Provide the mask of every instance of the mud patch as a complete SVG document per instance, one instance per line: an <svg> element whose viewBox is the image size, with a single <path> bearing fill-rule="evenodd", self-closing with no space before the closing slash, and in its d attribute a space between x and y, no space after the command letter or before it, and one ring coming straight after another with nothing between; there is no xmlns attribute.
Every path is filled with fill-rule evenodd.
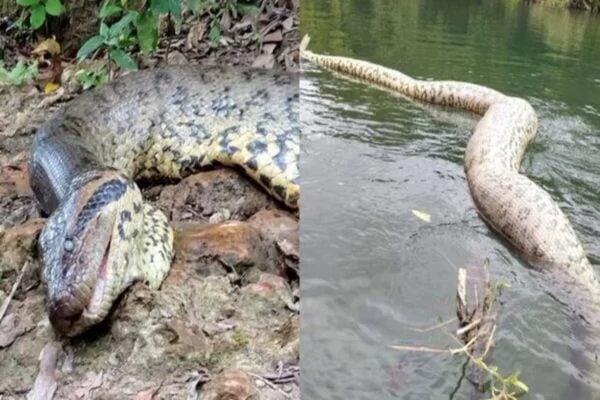
<svg viewBox="0 0 600 400"><path fill-rule="evenodd" d="M200 180L207 183L198 193L189 192L191 196L211 197L214 208L199 218L175 222L177 255L171 272L160 290L154 292L142 284L136 284L124 294L105 323L81 337L70 340L56 338L45 311L43 289L39 279L39 263L35 254L35 241L44 220L33 220L4 230L0 238L3 247L0 292L0 301L5 299L23 263L29 260L31 264L28 276L24 277L0 325L0 355L5 373L0 384L0 393L6 398L21 398L35 386L33 382L54 382L46 376L39 379L38 374L48 374L47 370L40 369L39 355L48 343L57 342L55 398L73 399L94 397L115 398L142 396L155 399L182 398L282 399L298 398L297 371L299 352L297 301L292 288L299 285L281 269L287 255L277 249L277 240L297 241L297 219L267 201L264 208L249 216L255 222L263 214L279 213L296 222L295 227L287 226L286 237L265 233L265 227L257 228L249 221L234 220L212 223L207 221L220 210L231 208L230 198L245 190L259 190L234 173L208 173L219 183L223 174L229 174L229 185L215 184L204 175ZM158 198L170 198L162 192L171 187L154 188ZM292 380L277 382L277 376L293 376Z"/></svg>

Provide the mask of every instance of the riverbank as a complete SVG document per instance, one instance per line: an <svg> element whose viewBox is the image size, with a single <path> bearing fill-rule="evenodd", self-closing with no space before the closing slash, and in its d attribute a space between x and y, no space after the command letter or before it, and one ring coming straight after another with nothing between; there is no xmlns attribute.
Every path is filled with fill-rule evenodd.
<svg viewBox="0 0 600 400"><path fill-rule="evenodd" d="M570 9L575 9L588 11L592 13L600 13L600 0L524 0L531 3L537 3L557 8Z"/></svg>

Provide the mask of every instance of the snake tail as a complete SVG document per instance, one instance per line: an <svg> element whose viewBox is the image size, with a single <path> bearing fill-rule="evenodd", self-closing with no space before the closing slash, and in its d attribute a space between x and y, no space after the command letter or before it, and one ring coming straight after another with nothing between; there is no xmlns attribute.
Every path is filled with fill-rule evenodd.
<svg viewBox="0 0 600 400"><path fill-rule="evenodd" d="M465 153L464 167L471 195L482 218L498 233L514 246L523 257L535 268L544 272L542 281L558 300L569 305L577 315L594 324L600 324L600 285L583 248L571 224L558 205L545 190L520 172L521 161L528 145L537 133L537 116L531 105L524 99L505 95L495 90L476 84L454 81L427 81L415 79L398 71L368 62L345 57L322 55L304 50L302 57L313 64L400 94L419 101L466 110L482 116L469 140Z"/></svg>

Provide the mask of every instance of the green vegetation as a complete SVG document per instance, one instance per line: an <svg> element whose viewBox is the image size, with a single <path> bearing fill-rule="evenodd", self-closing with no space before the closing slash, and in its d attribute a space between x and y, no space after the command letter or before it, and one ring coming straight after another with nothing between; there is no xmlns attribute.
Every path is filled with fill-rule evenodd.
<svg viewBox="0 0 600 400"><path fill-rule="evenodd" d="M87 40L77 49L76 58L81 67L75 76L85 90L103 84L115 69L136 70L138 66L136 54L152 55L157 49L159 36L165 29L179 32L183 23L182 18L184 11L191 11L201 24L205 24L206 36L210 47L217 47L221 42L223 35L222 29L228 29L232 20L237 20L246 15L258 16L261 11L260 1L228 0L105 0L97 11L99 22L96 33L91 35L88 27ZM21 17L13 26L21 32L36 32L44 29L45 37L56 33L56 25L46 23L49 16L57 17L66 14L73 13L77 6L72 2L65 0L16 0L17 9L14 11ZM25 71L24 66L18 65L14 72L2 71L3 81L13 84L20 84L26 81L21 75L31 76L33 71ZM252 22L252 40L256 43L261 35ZM99 61L106 65L94 65Z"/></svg>
<svg viewBox="0 0 600 400"><path fill-rule="evenodd" d="M597 13L600 12L600 0L537 0L541 3L554 7L559 8L564 8L581 9L586 10Z"/></svg>
<svg viewBox="0 0 600 400"><path fill-rule="evenodd" d="M99 15L101 20L98 34L88 39L78 51L77 58L82 61L100 50L106 51L109 60L113 62L122 69L137 69L137 64L128 52L132 47L137 46L145 54L151 53L157 48L158 34L159 14L169 14L178 27L181 23L181 1L155 0L145 4L141 10L127 9L128 0L120 0L118 4L111 1L105 2L100 10Z"/></svg>
<svg viewBox="0 0 600 400"><path fill-rule="evenodd" d="M77 71L76 76L77 79L82 86L82 89L85 90L98 86L100 86L106 82L108 78L108 68L106 64L99 64L101 65L93 66L88 68L84 68Z"/></svg>
<svg viewBox="0 0 600 400"><path fill-rule="evenodd" d="M520 396L529 392L529 387L518 378L519 373L517 370L508 376L503 376L498 370L498 366L489 366L484 362L483 357L479 357L471 360L480 368L488 372L491 378L490 389L492 400L515 400Z"/></svg>
<svg viewBox="0 0 600 400"><path fill-rule="evenodd" d="M65 8L60 0L16 0L17 4L24 7L29 17L29 23L31 28L35 30L41 27L47 19L47 15L56 16L60 16L65 12Z"/></svg>
<svg viewBox="0 0 600 400"><path fill-rule="evenodd" d="M4 66L4 65L0 60L0 85L13 85L18 86L34 78L37 74L38 70L36 64L26 64L22 62L17 63L15 67L8 71Z"/></svg>
<svg viewBox="0 0 600 400"><path fill-rule="evenodd" d="M239 330L237 330L233 333L232 338L238 348L242 348L247 346L249 342L247 335L243 332Z"/></svg>

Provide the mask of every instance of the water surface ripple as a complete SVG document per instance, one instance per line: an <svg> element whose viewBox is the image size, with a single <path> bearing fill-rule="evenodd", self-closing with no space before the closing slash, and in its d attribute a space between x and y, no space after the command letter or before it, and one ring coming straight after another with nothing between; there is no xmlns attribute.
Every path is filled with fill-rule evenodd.
<svg viewBox="0 0 600 400"><path fill-rule="evenodd" d="M462 165L465 146L477 120L467 113L419 104L306 65L301 87L303 135L302 172L302 361L303 399L471 399L472 387L462 378L464 358L422 353L400 353L389 349L388 344L425 345L433 348L456 345L444 331L419 332L423 328L454 317L456 268L490 259L493 276L510 284L501 297L494 362L506 373L519 369L530 388L530 399L600 398L600 370L588 345L575 338L567 322L567 312L536 284L536 274L479 218L468 191ZM302 29L311 35L313 51L367 59L421 78L463 80L482 84L531 101L540 119L539 134L524 158L522 170L550 193L569 217L593 263L600 266L600 155L600 52L600 18L524 5L520 1L432 0L356 0L340 1L302 0ZM420 210L432 215L429 225L415 217L411 210Z"/></svg>

